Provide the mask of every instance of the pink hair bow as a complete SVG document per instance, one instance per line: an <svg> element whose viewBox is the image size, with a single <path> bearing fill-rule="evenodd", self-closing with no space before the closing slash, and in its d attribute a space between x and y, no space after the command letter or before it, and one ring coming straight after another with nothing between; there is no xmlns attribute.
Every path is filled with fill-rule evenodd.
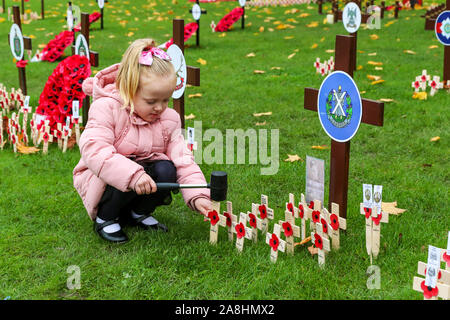
<svg viewBox="0 0 450 320"><path fill-rule="evenodd" d="M145 51L142 51L142 52L139 59L139 63L145 65L151 66L153 62L153 56L155 56L159 58L164 60L171 61L170 57L166 52L159 48L155 47L154 47L149 50Z"/></svg>

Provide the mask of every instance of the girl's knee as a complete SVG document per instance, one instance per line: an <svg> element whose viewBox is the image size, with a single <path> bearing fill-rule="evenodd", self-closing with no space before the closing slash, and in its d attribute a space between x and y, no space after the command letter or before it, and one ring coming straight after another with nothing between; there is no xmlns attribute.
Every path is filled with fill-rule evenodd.
<svg viewBox="0 0 450 320"><path fill-rule="evenodd" d="M155 175L158 182L176 182L177 178L176 171L176 169L172 161L164 160L163 161L159 161L155 163L154 170Z"/></svg>

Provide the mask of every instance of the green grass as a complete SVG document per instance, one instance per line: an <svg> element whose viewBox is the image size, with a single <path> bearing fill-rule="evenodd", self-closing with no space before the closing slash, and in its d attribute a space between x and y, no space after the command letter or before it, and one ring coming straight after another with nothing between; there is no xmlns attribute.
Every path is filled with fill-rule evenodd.
<svg viewBox="0 0 450 320"><path fill-rule="evenodd" d="M422 299L422 295L411 288L418 261L426 261L428 244L446 248L449 226L449 94L442 91L425 101L412 100L411 82L425 68L429 74L442 76L443 49L431 31L425 31L422 11L400 11L400 20L389 26L384 25L394 18L385 17L381 30L360 30L358 37L358 65L364 66L354 76L363 97L371 99L392 98L394 102L385 104L384 127L362 125L352 140L348 200L347 232L341 236L341 249L327 255L325 269L320 269L305 247L297 247L294 257L280 253L277 264L270 263L270 248L260 233L258 243L247 242L240 256L221 228L217 246L209 245L209 224L187 208L178 194L172 206L158 209L154 215L169 227L169 234L142 231L126 227L131 242L118 246L106 243L96 236L81 201L72 184L72 171L80 157L77 147L64 154L55 146L51 146L48 155L15 155L8 144L0 155L0 300L9 295L12 299ZM226 129L280 129L279 149L280 167L276 175L260 176L261 165L201 164L202 170L207 178L213 170L226 170L229 176L228 200L232 201L235 213L250 211L252 202L258 202L261 194L267 194L277 220L284 216L284 205L291 191L298 199L305 190L305 162L284 162L288 154L297 154L304 159L308 155L324 159L326 165L325 202L328 202L329 150L310 149L314 145L330 145L330 140L323 131L315 113L303 109L304 87L319 87L323 79L312 66L316 58L328 59L337 34L346 34L342 24L324 25L316 10L300 4L297 14L284 14L289 7L256 8L247 10L246 29L241 31L239 22L225 37L210 32L210 20L217 22L226 12L234 7L234 3L203 4L209 13L202 18L201 47L195 48L195 38L190 39L185 53L188 64L201 67L201 86L187 88L187 94L202 93L202 98L186 99L186 114L192 113L203 122L203 129L217 128L224 134ZM192 21L188 1L137 1L110 1L105 10L105 30L100 30L98 21L92 27L91 47L100 53L100 70L120 60L130 40L151 36L161 44L171 36L172 18L183 17L187 23ZM380 254L374 262L381 269L381 290L367 290L369 259L366 253L364 219L359 213L363 183L383 184L383 201L398 201L398 207L409 209L399 217L391 216L388 224L382 225ZM63 29L65 6L58 1L46 1L46 19L22 25L24 35L33 37L34 50ZM0 51L4 56L0 63L0 81L9 88L18 86L17 72L6 40L11 22L3 21L0 25ZM27 65L28 88L32 105L36 106L45 82L57 64L44 62ZM81 289L67 289L67 267L78 265L81 271ZM293 25L294 29L268 31L276 20ZM77 1L83 11L95 11L94 1ZM371 86L367 74L380 75L386 82ZM383 62L383 71L375 71L369 60ZM40 13L39 1L30 1L26 6ZM255 118L252 113L272 111L272 116ZM313 21L320 22L317 28L305 27ZM252 74L255 69L266 70L265 74ZM200 58L207 60L206 66L195 62ZM370 40L370 34L378 34L379 40ZM429 142L433 136L441 136L438 142ZM195 120L188 120L185 126L193 126ZM311 14L303 19L298 16L305 12ZM297 49L297 54L291 59L286 58ZM406 54L403 50L413 50L415 55ZM118 23L122 20L129 21L124 27ZM271 22L263 22L268 17L275 17ZM252 51L256 57L245 58ZM254 125L265 120L265 126ZM298 22L287 22L292 17ZM164 21L155 21L159 15ZM282 70L270 70L275 66Z"/></svg>

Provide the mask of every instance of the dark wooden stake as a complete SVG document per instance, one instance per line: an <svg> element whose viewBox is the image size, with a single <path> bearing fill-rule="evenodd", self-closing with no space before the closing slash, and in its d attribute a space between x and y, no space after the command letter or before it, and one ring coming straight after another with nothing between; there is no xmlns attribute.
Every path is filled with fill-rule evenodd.
<svg viewBox="0 0 450 320"><path fill-rule="evenodd" d="M242 9L243 9L243 13L241 19L241 29L244 29L245 27L245 6L243 6Z"/></svg>
<svg viewBox="0 0 450 320"><path fill-rule="evenodd" d="M384 17L384 13L386 8L385 5L385 1L381 1L381 5L380 10L381 8L380 14L380 18L383 19Z"/></svg>
<svg viewBox="0 0 450 320"><path fill-rule="evenodd" d="M103 30L104 26L104 8L101 8L101 30Z"/></svg>
<svg viewBox="0 0 450 320"><path fill-rule="evenodd" d="M5 0L2 0L3 13L6 13L6 9Z"/></svg>
<svg viewBox="0 0 450 320"><path fill-rule="evenodd" d="M448 83L446 82L450 80L450 46L444 46L444 61L443 80L445 81L444 83L445 85ZM450 0L446 0L446 10L450 10Z"/></svg>
<svg viewBox="0 0 450 320"><path fill-rule="evenodd" d="M174 42L181 50L184 54L184 19L173 19L173 36ZM187 66L187 84L195 86L200 86L200 69L196 67ZM179 113L181 121L181 127L184 128L185 126L185 121L184 98L184 94L178 99L174 99L173 102L174 109Z"/></svg>
<svg viewBox="0 0 450 320"><path fill-rule="evenodd" d="M323 0L319 0L317 1L318 7L318 12L319 14L323 14L323 7L322 9L323 5Z"/></svg>
<svg viewBox="0 0 450 320"><path fill-rule="evenodd" d="M200 19L196 21L198 27L196 33L196 46L198 47L200 44ZM201 14L207 14L207 11L202 9L201 10ZM199 5L200 5L199 0L196 0L196 4ZM192 9L191 9L189 11L192 15Z"/></svg>
<svg viewBox="0 0 450 320"><path fill-rule="evenodd" d="M25 7L24 0L21 0L21 8L22 16L25 12Z"/></svg>
<svg viewBox="0 0 450 320"><path fill-rule="evenodd" d="M349 170L350 148L350 141L344 142L337 142L331 139L330 172L329 195L329 202L328 207L331 211L331 203L336 203L339 205L341 216L347 218L347 207L348 185ZM350 36L336 35L335 49L336 59L335 70L340 70L346 72L352 77L354 72L351 67L353 38ZM384 108L384 103L373 100L366 99L362 99L362 123L379 126L383 126ZM318 112L317 101L319 90L312 88L305 88L304 97L304 109Z"/></svg>
<svg viewBox="0 0 450 320"><path fill-rule="evenodd" d="M41 0L41 15L42 19L45 19L45 13L44 4L44 0Z"/></svg>
<svg viewBox="0 0 450 320"><path fill-rule="evenodd" d="M394 16L395 19L398 19L398 15L400 7L399 2L397 1L395 1L395 5Z"/></svg>

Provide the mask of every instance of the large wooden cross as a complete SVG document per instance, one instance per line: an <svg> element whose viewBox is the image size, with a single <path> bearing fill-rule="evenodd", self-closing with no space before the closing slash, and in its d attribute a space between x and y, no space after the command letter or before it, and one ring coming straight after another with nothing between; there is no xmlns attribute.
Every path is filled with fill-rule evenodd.
<svg viewBox="0 0 450 320"><path fill-rule="evenodd" d="M444 46L444 57L443 76L444 84L447 84L447 81L450 81L450 46ZM450 0L446 0L446 10L450 10Z"/></svg>
<svg viewBox="0 0 450 320"><path fill-rule="evenodd" d="M89 30L90 26L89 19L89 13L81 13L81 33L86 39L89 50L89 58L91 66L96 67L99 65L99 54L96 52L90 50L89 37ZM86 123L88 118L88 114L90 106L90 100L89 96L86 96L83 101L82 108L83 112L82 117L84 126ZM72 49L72 54L75 54L75 47L73 44Z"/></svg>
<svg viewBox="0 0 450 320"><path fill-rule="evenodd" d="M25 67L16 67L18 68L20 89L21 88L24 95L27 95L26 75L25 68ZM13 6L13 18L14 24L18 25L21 31L22 31L21 20L20 10L19 6ZM24 50L32 50L32 42L31 38L23 36L24 44ZM8 42L9 40L9 33L8 35Z"/></svg>
<svg viewBox="0 0 450 320"><path fill-rule="evenodd" d="M184 54L184 19L173 19L173 38L174 44L176 44ZM200 86L200 68L196 67L187 66L187 85ZM184 128L185 126L184 93L179 99L173 99L173 105L174 109L179 113L181 120L181 127Z"/></svg>
<svg viewBox="0 0 450 320"><path fill-rule="evenodd" d="M350 141L344 142L338 142L331 139L330 173L329 196L329 201L328 210L331 211L331 203L335 203L339 205L341 217L346 218L347 214L348 179L349 171L350 147ZM353 36L336 35L335 48L335 70L341 70L353 77L352 62L352 56ZM373 100L366 99L362 99L362 118L360 122L378 126L383 126L384 110L384 103ZM304 99L304 109L317 112L318 108L317 102L319 90L312 88L305 88Z"/></svg>

